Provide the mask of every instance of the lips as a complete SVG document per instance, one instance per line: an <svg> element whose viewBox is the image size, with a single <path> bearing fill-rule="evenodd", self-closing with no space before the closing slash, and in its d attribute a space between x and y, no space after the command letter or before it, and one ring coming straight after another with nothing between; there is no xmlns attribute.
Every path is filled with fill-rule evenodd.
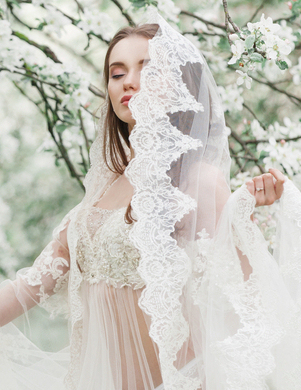
<svg viewBox="0 0 301 390"><path fill-rule="evenodd" d="M125 103L125 104L129 102L129 101L132 97L132 95L127 95L123 96L121 100L121 104Z"/></svg>

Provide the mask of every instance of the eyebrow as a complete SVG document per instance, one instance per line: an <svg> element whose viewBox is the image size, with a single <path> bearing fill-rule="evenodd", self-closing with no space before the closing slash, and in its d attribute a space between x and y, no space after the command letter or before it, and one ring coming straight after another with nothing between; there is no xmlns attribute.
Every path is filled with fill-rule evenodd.
<svg viewBox="0 0 301 390"><path fill-rule="evenodd" d="M114 62L108 66L110 67L108 68L111 68L113 66L122 66L126 65L122 62ZM148 62L151 60L149 59L143 59L138 62L139 65L145 63L143 62Z"/></svg>

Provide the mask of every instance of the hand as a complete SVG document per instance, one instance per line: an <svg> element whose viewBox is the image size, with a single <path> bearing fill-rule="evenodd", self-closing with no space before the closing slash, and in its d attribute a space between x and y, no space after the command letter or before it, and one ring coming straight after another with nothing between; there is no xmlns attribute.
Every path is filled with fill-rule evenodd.
<svg viewBox="0 0 301 390"><path fill-rule="evenodd" d="M256 207L258 206L269 205L273 204L276 200L280 198L283 192L284 188L285 176L278 170L273 168L268 170L271 173L266 173L256 177L246 183L248 189L251 194L255 197L256 201Z"/></svg>

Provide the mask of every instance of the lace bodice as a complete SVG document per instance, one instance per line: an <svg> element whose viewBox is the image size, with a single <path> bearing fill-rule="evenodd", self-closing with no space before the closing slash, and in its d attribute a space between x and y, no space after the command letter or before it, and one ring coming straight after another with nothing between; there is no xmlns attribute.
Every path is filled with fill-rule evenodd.
<svg viewBox="0 0 301 390"><path fill-rule="evenodd" d="M76 249L78 265L82 273L84 279L91 284L95 284L102 280L106 281L106 283L115 287L132 286L135 290L144 286L144 282L138 274L137 269L139 263L140 255L129 239L129 235L132 225L125 223L124 218L126 208L110 210L102 209L98 207L92 207L82 212L77 221L77 226L79 237Z"/></svg>

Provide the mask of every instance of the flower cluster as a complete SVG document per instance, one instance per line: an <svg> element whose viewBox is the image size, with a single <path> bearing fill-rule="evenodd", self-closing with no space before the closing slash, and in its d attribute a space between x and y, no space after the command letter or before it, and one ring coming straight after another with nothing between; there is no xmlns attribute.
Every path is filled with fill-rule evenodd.
<svg viewBox="0 0 301 390"><path fill-rule="evenodd" d="M91 10L86 8L85 9L80 21L78 22L77 27L84 31L86 34L93 33L96 35L100 36L105 40L109 41L113 36L113 31L112 27L113 23L112 20L108 14L95 10Z"/></svg>
<svg viewBox="0 0 301 390"><path fill-rule="evenodd" d="M232 43L231 47L232 57L228 63L231 64L235 64L239 61L240 67L245 67L249 70L255 70L258 63L264 64L265 60L270 60L276 63L281 70L288 69L286 58L295 47L294 42L297 38L292 33L292 29L288 27L285 21L282 24L274 23L271 17L265 18L265 14L262 14L260 21L255 23L248 23L247 28L243 28L241 32L230 35ZM239 79L239 83L242 84L241 80L244 76L247 88L250 88L250 80L246 77L250 77L248 75L242 76Z"/></svg>
<svg viewBox="0 0 301 390"><path fill-rule="evenodd" d="M256 139L264 141L257 144L257 150L263 157L264 155L263 161L266 170L271 167L277 168L283 171L283 169L291 177L300 171L301 159L301 140L291 141L300 137L301 131L301 123L295 123L286 117L283 121L283 125L281 125L277 122L267 128L265 131L255 119L251 124L251 130Z"/></svg>
<svg viewBox="0 0 301 390"><path fill-rule="evenodd" d="M238 87L236 84L232 84L225 87L221 86L217 87L220 94L222 101L224 112L235 112L240 111L244 108L243 107L244 100L242 96L243 89Z"/></svg>
<svg viewBox="0 0 301 390"><path fill-rule="evenodd" d="M301 83L301 57L299 57L298 62L298 64L294 66L290 69L290 73L291 73L293 77L293 81L295 85L300 85Z"/></svg>
<svg viewBox="0 0 301 390"><path fill-rule="evenodd" d="M61 12L50 5L45 5L45 7L48 11L43 19L44 19L45 27L45 31L49 33L56 33L60 38L61 36L61 31L64 30L64 27L71 24L71 20L62 14Z"/></svg>
<svg viewBox="0 0 301 390"><path fill-rule="evenodd" d="M12 36L12 32L9 21L5 20L0 20L0 65L8 70L12 71L19 67L23 65L22 57L20 49L20 41L16 37Z"/></svg>

